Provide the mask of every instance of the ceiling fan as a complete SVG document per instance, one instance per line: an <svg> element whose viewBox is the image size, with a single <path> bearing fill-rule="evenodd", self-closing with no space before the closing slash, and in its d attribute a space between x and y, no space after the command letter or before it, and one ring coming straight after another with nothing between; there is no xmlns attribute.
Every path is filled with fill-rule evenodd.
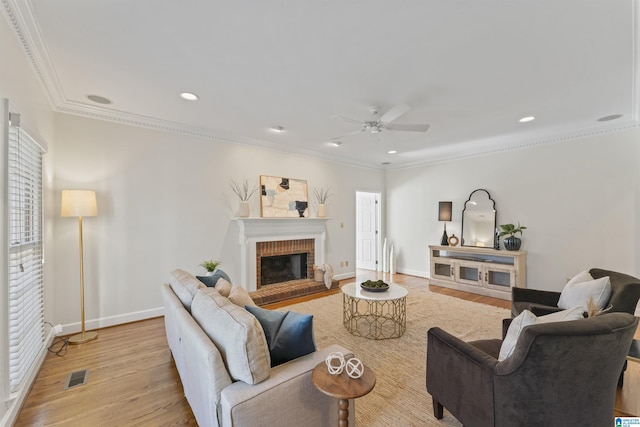
<svg viewBox="0 0 640 427"><path fill-rule="evenodd" d="M398 131L425 132L429 129L430 125L426 124L397 124L392 122L404 114L412 108L405 104L398 104L379 117L379 112L377 107L371 107L372 120L362 121L339 115L334 116L350 122L358 123L362 125L361 129L351 132L347 134L332 138L332 141L348 136L357 134L363 132L374 134L382 132L383 130Z"/></svg>

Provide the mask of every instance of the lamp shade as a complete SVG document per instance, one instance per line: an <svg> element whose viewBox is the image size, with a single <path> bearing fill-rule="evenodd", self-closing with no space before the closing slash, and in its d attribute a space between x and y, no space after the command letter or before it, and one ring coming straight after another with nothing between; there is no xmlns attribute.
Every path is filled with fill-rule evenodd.
<svg viewBox="0 0 640 427"><path fill-rule="evenodd" d="M450 201L441 201L439 203L438 220L441 221L451 221L452 219L452 202Z"/></svg>
<svg viewBox="0 0 640 427"><path fill-rule="evenodd" d="M81 190L62 190L61 213L61 217L81 217L97 216L98 212L95 191Z"/></svg>

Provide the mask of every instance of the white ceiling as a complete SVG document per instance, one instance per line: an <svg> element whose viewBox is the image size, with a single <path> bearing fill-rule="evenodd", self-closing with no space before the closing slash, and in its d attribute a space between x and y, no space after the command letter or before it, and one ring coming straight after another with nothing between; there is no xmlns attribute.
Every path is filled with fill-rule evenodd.
<svg viewBox="0 0 640 427"><path fill-rule="evenodd" d="M251 144L377 168L407 166L475 155L625 128L638 125L637 31L639 0L328 0L318 1L282 0L196 0L174 1L142 0L2 0L4 12L20 40L56 111L207 137L232 143ZM413 108L393 123L426 123L432 126L426 133L383 130L380 134L363 133L341 138L339 149L328 144L332 138L360 129L358 124L331 116L340 115L360 120L371 119L370 107L377 106L382 113L402 102ZM178 97L182 91L196 92L201 99L192 103ZM109 98L113 104L103 105L87 100L87 94ZM599 122L597 118L620 113L618 120ZM537 120L519 124L518 118L531 115ZM286 128L284 133L269 131L274 124Z"/></svg>

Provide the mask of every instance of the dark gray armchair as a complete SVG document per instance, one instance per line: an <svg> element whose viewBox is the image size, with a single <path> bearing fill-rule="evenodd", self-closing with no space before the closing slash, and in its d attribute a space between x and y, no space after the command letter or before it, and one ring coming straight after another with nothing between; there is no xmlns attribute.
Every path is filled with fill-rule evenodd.
<svg viewBox="0 0 640 427"><path fill-rule="evenodd" d="M444 407L467 427L567 426L572 425L606 426L612 424L617 381L638 324L638 319L627 313L608 313L596 317L564 322L537 324L524 327L512 356L499 363L497 358L502 340L488 340L465 342L436 327L428 330L426 386L432 397L435 418L442 419Z"/></svg>
<svg viewBox="0 0 640 427"><path fill-rule="evenodd" d="M612 289L612 294L608 305L612 306L609 312L625 312L633 314L640 298L640 279L634 277L629 275L613 271L596 268L588 270L594 280L609 275ZM512 317L515 317L526 309L532 312L537 316L540 316L562 310L556 306L560 297L560 292L547 291L525 288L512 288Z"/></svg>

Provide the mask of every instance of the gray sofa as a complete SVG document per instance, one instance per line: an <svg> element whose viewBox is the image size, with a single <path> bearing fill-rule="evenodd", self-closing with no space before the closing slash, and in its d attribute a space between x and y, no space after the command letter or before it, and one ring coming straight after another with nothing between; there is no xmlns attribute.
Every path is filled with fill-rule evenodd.
<svg viewBox="0 0 640 427"><path fill-rule="evenodd" d="M426 382L427 390L432 396L435 417L441 419L445 408L467 427L570 426L586 425L593 426L612 425L617 380L638 324L638 319L627 313L608 313L596 317L570 321L534 324L523 328L512 355L501 362L497 360L502 340L486 340L465 342L436 327L428 331Z"/></svg>
<svg viewBox="0 0 640 427"><path fill-rule="evenodd" d="M183 387L186 398L200 426L279 426L296 424L308 426L338 426L338 400L320 393L312 383L311 376L312 369L332 352L339 351L349 353L347 349L334 345L271 368L267 344L261 324L244 307L238 306L212 288L207 288L191 274L182 270L173 270L168 284L163 284L161 288L165 307L165 325L167 338ZM350 422L353 426L355 409L351 400Z"/></svg>

